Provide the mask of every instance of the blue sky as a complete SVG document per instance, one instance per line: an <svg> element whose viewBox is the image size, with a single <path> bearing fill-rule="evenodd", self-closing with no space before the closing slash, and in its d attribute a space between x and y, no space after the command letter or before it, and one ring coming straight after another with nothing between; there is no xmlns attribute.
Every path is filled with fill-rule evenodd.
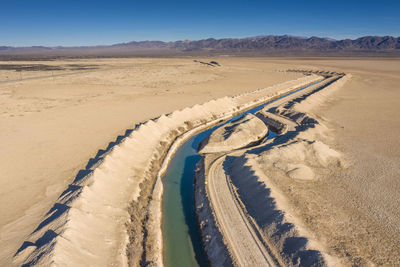
<svg viewBox="0 0 400 267"><path fill-rule="evenodd" d="M190 39L191 40L207 38L246 37L261 35L285 35L330 37L335 39L354 38L366 35L400 35L400 0L362 1L347 0L325 1L294 1L290 0L258 1L245 0L217 1L166 1L158 0L136 1L116 0L112 1L70 0L0 0L0 45L23 46L39 45L52 46L61 45L65 46L111 44L136 40L158 40L169 41Z"/></svg>

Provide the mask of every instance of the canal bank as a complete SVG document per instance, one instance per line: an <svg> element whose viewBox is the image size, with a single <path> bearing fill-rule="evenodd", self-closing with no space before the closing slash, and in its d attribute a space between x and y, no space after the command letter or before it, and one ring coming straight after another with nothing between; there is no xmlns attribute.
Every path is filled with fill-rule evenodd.
<svg viewBox="0 0 400 267"><path fill-rule="evenodd" d="M222 122L210 129L205 130L192 136L179 147L171 158L165 173L162 177L164 188L164 192L162 206L162 225L164 249L163 254L165 266L208 266L208 260L205 254L202 244L197 221L194 203L194 181L196 165L201 158L197 151L198 144L214 130L249 113L253 114L272 102L314 85L320 81L318 81L285 93L276 97L272 97L268 101L242 112L226 121ZM267 138L271 138L277 134L271 132ZM228 257L224 264L230 263Z"/></svg>

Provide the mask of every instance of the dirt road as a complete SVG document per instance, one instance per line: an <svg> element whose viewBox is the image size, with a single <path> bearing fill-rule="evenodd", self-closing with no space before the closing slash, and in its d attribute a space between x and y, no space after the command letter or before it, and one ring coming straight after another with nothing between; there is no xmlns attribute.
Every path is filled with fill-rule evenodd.
<svg viewBox="0 0 400 267"><path fill-rule="evenodd" d="M214 210L218 217L218 222L223 232L224 237L228 240L231 250L235 253L235 258L239 266L276 266L274 260L259 239L256 232L249 223L245 215L234 197L232 197L233 192L230 190L229 182L223 167L223 163L227 157L224 156L217 159L210 167L208 185L210 196L210 200L214 209Z"/></svg>
<svg viewBox="0 0 400 267"><path fill-rule="evenodd" d="M232 187L229 176L225 169L229 163L226 156L231 152L222 156L212 162L206 175L206 187L209 194L210 201L220 229L236 262L240 266L279 266L279 260L272 255L270 248L260 236L258 228L251 223L237 199ZM319 83L280 98L268 105L264 107L265 111L290 101L296 98L304 96L317 90L322 86L324 86L337 79L337 77L330 77ZM267 115L285 125L289 130L295 130L297 123L277 115L267 112ZM238 151L233 152L238 154Z"/></svg>

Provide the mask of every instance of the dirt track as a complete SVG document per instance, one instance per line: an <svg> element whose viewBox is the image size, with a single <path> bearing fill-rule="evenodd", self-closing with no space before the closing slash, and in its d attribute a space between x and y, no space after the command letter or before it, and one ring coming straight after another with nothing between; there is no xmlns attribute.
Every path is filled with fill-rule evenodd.
<svg viewBox="0 0 400 267"><path fill-rule="evenodd" d="M257 226L252 224L248 218L245 211L237 199L229 177L225 168L229 163L226 156L233 153L229 153L219 157L211 163L206 174L206 185L212 207L221 232L225 239L236 263L240 266L279 266L282 262L270 252L273 248L267 244L269 242L262 238ZM304 96L337 79L336 75L335 77L330 77L317 84L308 87L281 98L272 103L264 108L265 110L273 108L288 102L293 99ZM297 125L294 121L267 112L267 115L285 125L289 131L294 131ZM231 151L235 154L248 149L246 148L241 150Z"/></svg>
<svg viewBox="0 0 400 267"><path fill-rule="evenodd" d="M264 246L258 238L256 233L248 221L240 206L235 199L231 190L223 166L225 156L224 156L217 159L211 166L209 170L209 177L208 184L211 202L215 212L218 216L218 220L224 236L228 241L234 254L239 266L275 266L274 261Z"/></svg>

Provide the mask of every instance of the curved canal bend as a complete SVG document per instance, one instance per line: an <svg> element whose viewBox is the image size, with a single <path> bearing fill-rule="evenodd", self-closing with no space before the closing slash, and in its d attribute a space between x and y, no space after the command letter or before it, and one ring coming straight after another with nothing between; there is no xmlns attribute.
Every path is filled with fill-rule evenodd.
<svg viewBox="0 0 400 267"><path fill-rule="evenodd" d="M201 157L196 150L201 141L216 129L249 113L254 114L265 106L273 102L316 84L322 81L318 81L281 96L242 113L214 127L199 133L187 140L176 152L170 162L166 172L162 178L164 189L162 205L162 222L164 257L164 262L165 266L209 266L208 260L202 247L200 231L197 224L194 203L194 183L195 167ZM274 132L270 131L267 138L270 139L276 135Z"/></svg>

